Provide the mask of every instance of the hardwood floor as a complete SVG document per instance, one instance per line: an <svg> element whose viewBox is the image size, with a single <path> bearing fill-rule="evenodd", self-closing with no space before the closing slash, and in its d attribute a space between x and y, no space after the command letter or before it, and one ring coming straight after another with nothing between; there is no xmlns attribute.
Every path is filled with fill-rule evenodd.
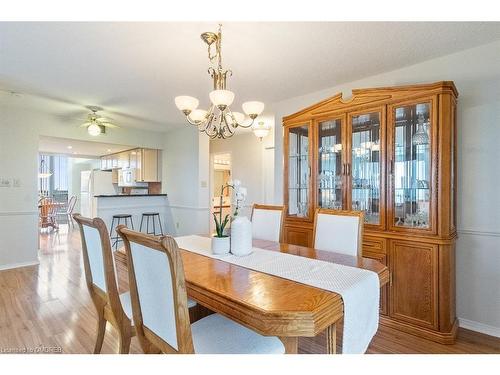
<svg viewBox="0 0 500 375"><path fill-rule="evenodd" d="M62 225L58 233L41 234L40 265L9 270L0 272L0 353L21 351L25 348L39 352L92 353L95 341L97 318L85 284L79 235L76 230L68 230L68 225ZM380 327L368 350L369 353L500 353L500 339L460 328L456 345L442 345L385 327ZM118 338L113 328L108 324L102 353L116 353L118 349ZM322 351L321 337L314 341L306 339L299 342L299 352ZM131 353L142 353L137 338L133 337L131 347ZM126 288L123 273L120 277L121 288Z"/></svg>

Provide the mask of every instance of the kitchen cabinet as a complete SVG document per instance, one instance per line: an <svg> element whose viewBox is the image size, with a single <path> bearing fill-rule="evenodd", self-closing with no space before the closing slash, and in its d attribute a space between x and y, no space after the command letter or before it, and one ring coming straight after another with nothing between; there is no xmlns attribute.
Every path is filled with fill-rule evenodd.
<svg viewBox="0 0 500 375"><path fill-rule="evenodd" d="M160 150L152 149L140 149L136 154L136 180L139 182L161 182L161 162L160 158L161 152Z"/></svg>
<svg viewBox="0 0 500 375"><path fill-rule="evenodd" d="M120 169L135 169L136 182L161 182L161 150L153 149L138 148L132 150L124 151L119 153L107 155L101 157L101 170Z"/></svg>

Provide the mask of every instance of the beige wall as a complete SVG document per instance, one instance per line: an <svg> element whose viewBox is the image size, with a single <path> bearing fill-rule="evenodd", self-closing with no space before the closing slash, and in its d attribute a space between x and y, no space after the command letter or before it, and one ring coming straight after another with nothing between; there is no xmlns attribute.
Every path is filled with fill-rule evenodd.
<svg viewBox="0 0 500 375"><path fill-rule="evenodd" d="M245 132L224 140L214 140L210 141L210 153L212 156L216 154L229 153L231 156L231 178L240 180L243 186L248 189L248 195L245 204L246 208L241 212L249 216L250 212L249 208L255 203L269 203L265 198L270 196L273 188L266 184L266 178L269 178L269 173L266 174L266 171L273 168L272 152L266 152L266 148L272 148L274 143L272 133L261 141L251 132Z"/></svg>

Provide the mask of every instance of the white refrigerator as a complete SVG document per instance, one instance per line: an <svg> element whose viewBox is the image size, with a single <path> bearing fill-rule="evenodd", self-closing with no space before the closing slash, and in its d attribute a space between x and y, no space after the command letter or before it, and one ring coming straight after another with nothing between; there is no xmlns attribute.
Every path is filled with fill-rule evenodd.
<svg viewBox="0 0 500 375"><path fill-rule="evenodd" d="M92 218L96 216L96 195L112 195L117 194L117 187L112 182L112 171L90 170L81 172L81 189L80 193L81 201L81 216Z"/></svg>

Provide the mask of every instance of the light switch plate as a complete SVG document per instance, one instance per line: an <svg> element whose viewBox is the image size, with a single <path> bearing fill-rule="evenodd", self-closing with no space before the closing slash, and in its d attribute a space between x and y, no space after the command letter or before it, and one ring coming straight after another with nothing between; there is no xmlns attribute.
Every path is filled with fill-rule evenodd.
<svg viewBox="0 0 500 375"><path fill-rule="evenodd" d="M208 181L205 180L201 181L201 188L207 188L207 182Z"/></svg>
<svg viewBox="0 0 500 375"><path fill-rule="evenodd" d="M0 178L0 187L9 188L11 187L11 182L9 178L1 177Z"/></svg>

